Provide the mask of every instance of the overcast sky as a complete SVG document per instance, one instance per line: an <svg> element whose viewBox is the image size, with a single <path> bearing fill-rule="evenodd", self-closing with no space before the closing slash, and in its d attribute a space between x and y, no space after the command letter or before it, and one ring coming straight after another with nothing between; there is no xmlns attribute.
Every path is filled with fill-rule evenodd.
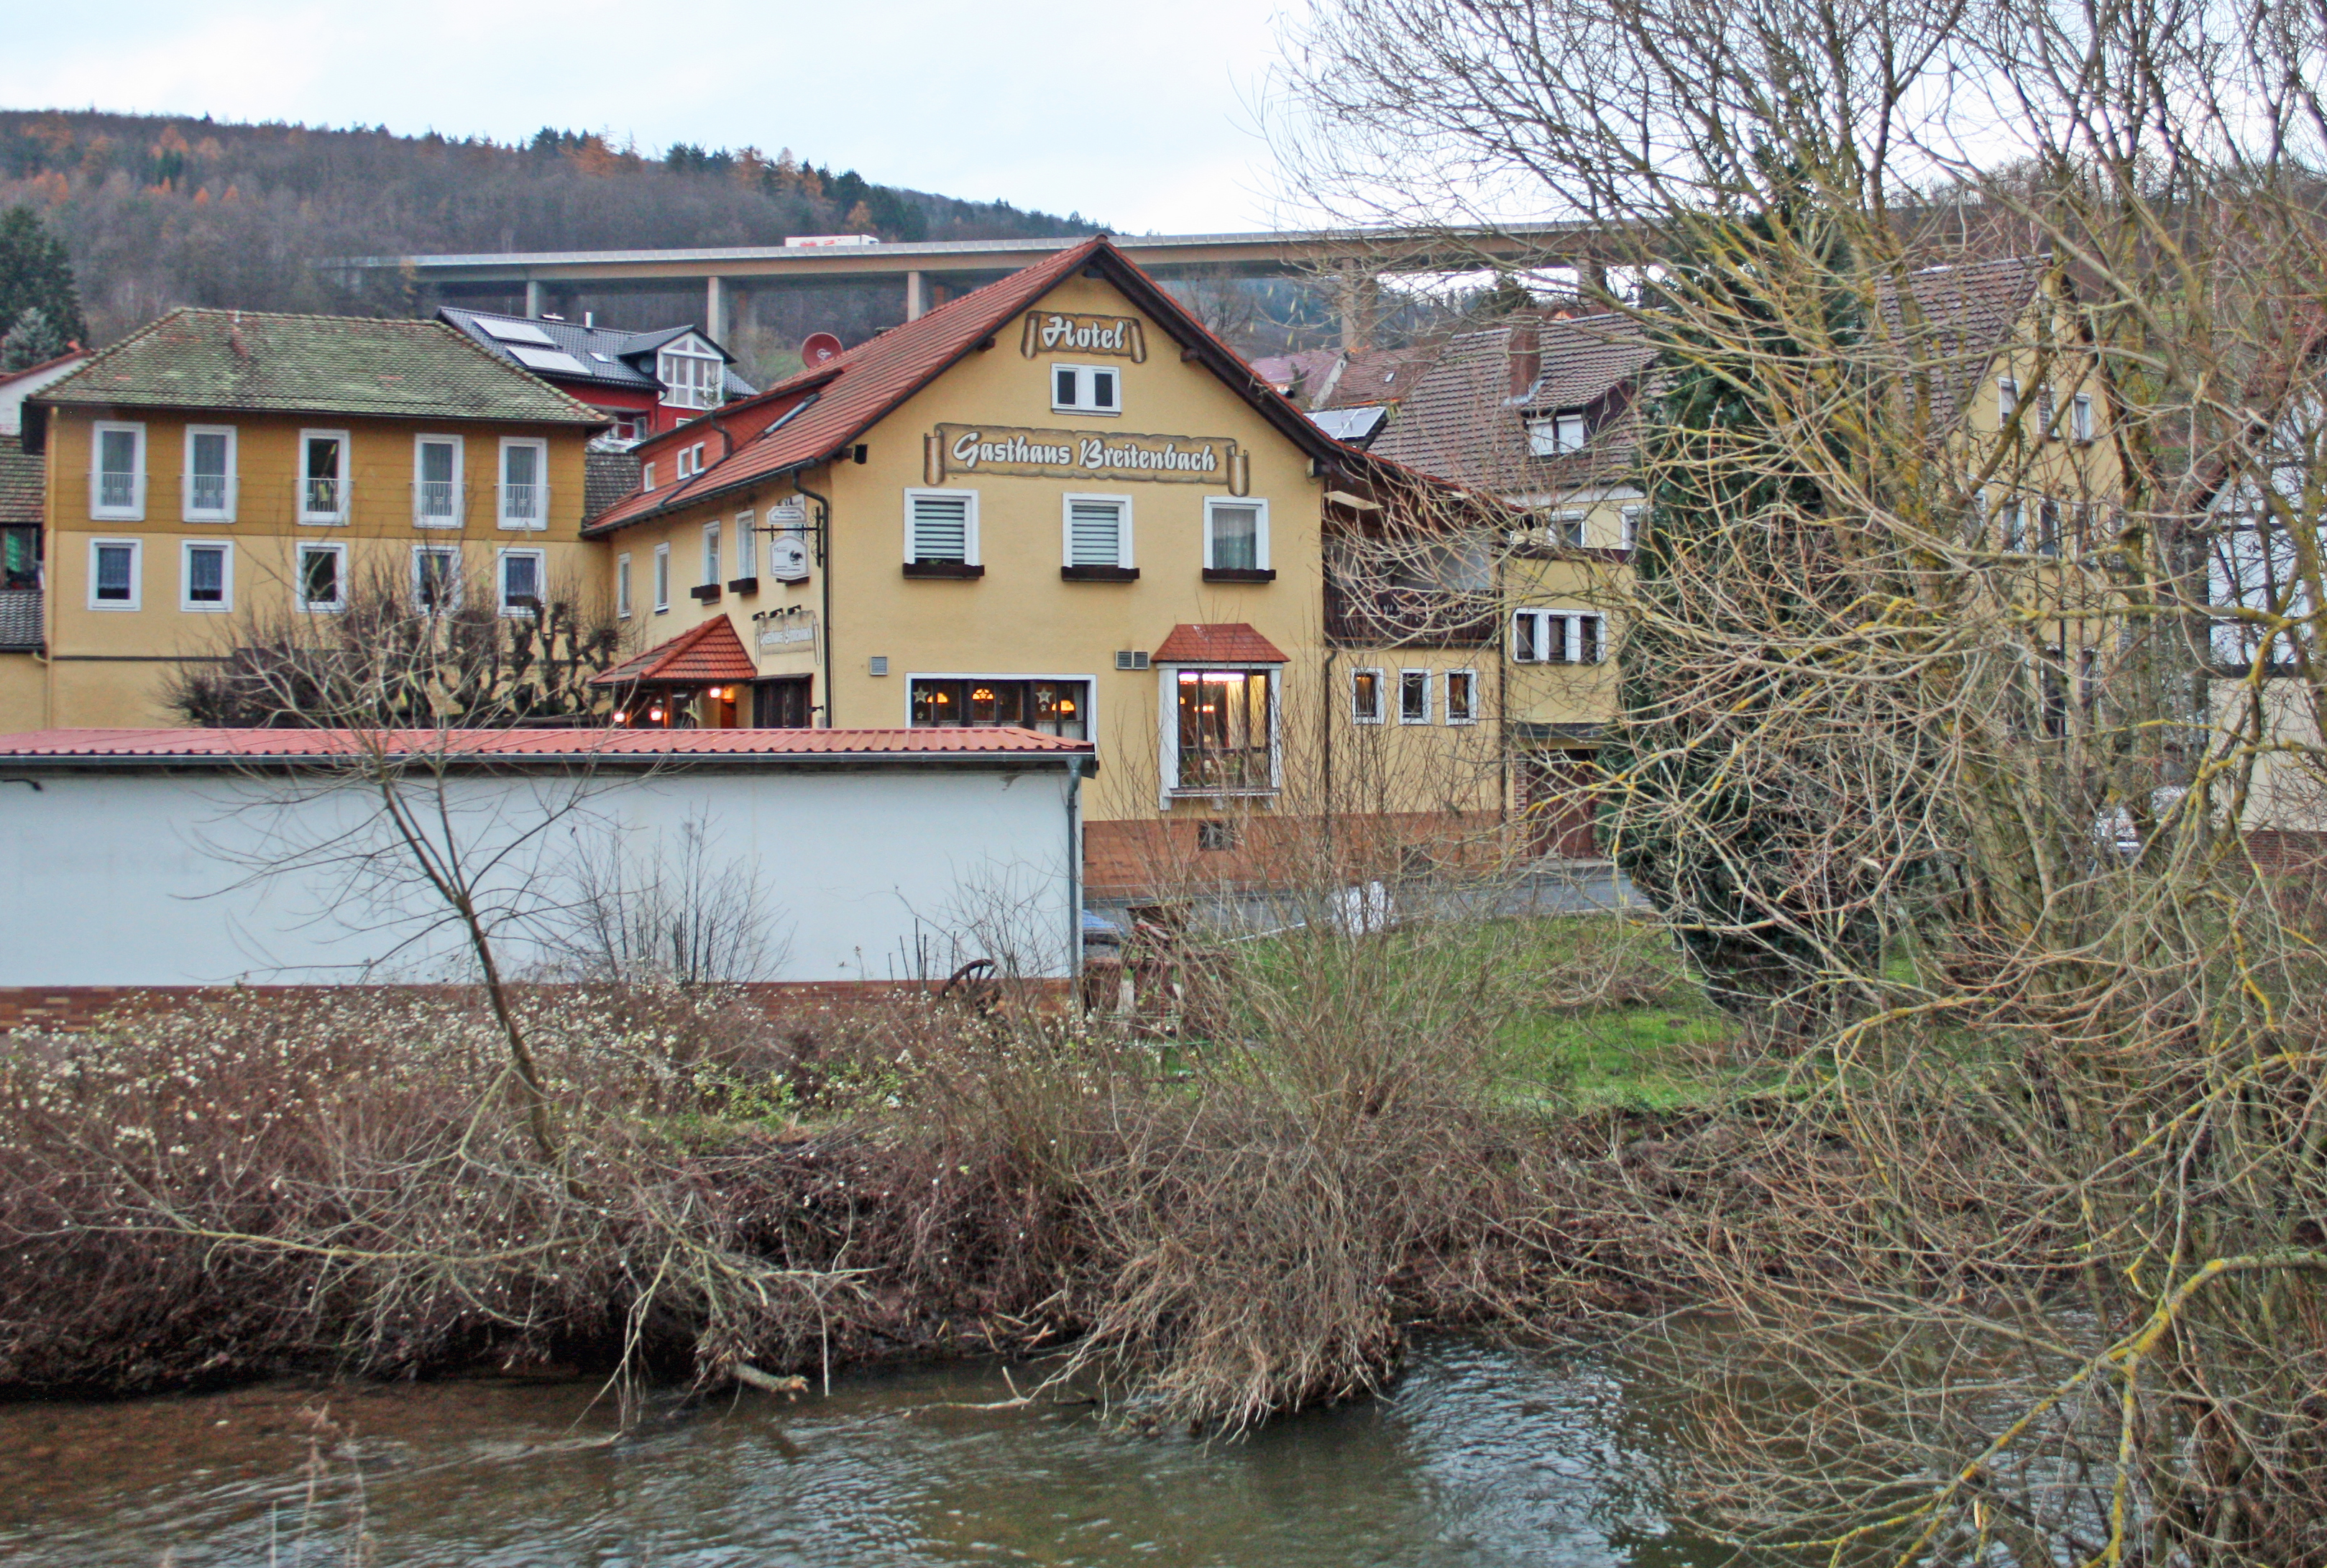
<svg viewBox="0 0 2327 1568"><path fill-rule="evenodd" d="M1256 132L1254 107L1275 55L1274 19L1302 0L991 1L977 5L912 0L712 0L667 5L588 0L109 0L100 8L7 0L0 55L0 102L10 107L85 107L440 133L521 139L543 126L601 131L656 155L671 142L778 149L883 182L1089 217L1130 231L1196 232L1269 227L1276 218L1268 152Z"/></svg>

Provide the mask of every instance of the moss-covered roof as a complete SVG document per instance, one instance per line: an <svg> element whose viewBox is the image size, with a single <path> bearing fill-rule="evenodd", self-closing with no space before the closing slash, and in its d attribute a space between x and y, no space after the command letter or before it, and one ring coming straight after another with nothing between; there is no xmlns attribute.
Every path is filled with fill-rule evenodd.
<svg viewBox="0 0 2327 1568"><path fill-rule="evenodd" d="M492 355L442 322L375 318L278 314L190 308L176 309L96 356L76 372L36 394L33 401L64 406L155 407L598 425L611 424L609 416Z"/></svg>
<svg viewBox="0 0 2327 1568"><path fill-rule="evenodd" d="M44 459L41 455L24 453L14 439L0 440L0 526L38 526L43 521L45 482Z"/></svg>

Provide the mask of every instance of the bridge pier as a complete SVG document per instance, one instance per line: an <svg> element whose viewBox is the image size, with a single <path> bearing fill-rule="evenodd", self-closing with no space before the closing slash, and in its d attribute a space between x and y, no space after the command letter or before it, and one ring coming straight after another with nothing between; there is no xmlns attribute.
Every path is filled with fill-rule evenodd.
<svg viewBox="0 0 2327 1568"><path fill-rule="evenodd" d="M928 306L924 274L917 269L905 273L906 293L906 318L908 322L918 320L926 313Z"/></svg>
<svg viewBox="0 0 2327 1568"><path fill-rule="evenodd" d="M1364 351L1372 348L1379 322L1380 305L1378 279L1372 272L1345 266L1338 269L1339 282L1337 290L1341 348L1346 352Z"/></svg>
<svg viewBox="0 0 2327 1568"><path fill-rule="evenodd" d="M537 319L544 314L546 304L546 289L544 284L538 280L528 279L525 284L524 315L528 319Z"/></svg>
<svg viewBox="0 0 2327 1568"><path fill-rule="evenodd" d="M724 344L727 332L727 318L725 280L714 274L706 278L705 319L703 324L704 331L715 341Z"/></svg>

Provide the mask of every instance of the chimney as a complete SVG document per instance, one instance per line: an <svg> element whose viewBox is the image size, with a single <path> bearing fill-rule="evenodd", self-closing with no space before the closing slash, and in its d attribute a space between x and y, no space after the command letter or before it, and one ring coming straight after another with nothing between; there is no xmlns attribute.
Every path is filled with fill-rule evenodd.
<svg viewBox="0 0 2327 1568"><path fill-rule="evenodd" d="M1509 378L1509 397L1514 403L1526 397L1537 384L1540 375L1540 341L1538 322L1532 319L1514 322L1509 330L1508 347Z"/></svg>

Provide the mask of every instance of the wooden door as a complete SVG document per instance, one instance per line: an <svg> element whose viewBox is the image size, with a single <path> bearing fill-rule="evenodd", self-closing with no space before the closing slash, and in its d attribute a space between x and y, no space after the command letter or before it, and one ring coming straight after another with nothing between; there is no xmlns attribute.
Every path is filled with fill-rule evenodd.
<svg viewBox="0 0 2327 1568"><path fill-rule="evenodd" d="M1521 760L1519 781L1520 808L1533 853L1573 859L1601 858L1595 827L1593 789L1597 779L1596 755L1589 751L1537 753Z"/></svg>

